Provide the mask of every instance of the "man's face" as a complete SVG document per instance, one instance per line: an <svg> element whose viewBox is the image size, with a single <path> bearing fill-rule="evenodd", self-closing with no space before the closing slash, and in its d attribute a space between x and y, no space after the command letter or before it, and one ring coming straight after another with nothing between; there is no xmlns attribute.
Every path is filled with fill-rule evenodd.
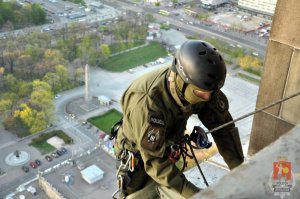
<svg viewBox="0 0 300 199"><path fill-rule="evenodd" d="M186 89L185 93L184 94L185 99L191 104L195 104L200 102L203 101L209 101L211 97L212 91L207 91L203 89L196 87L195 85L189 84Z"/></svg>

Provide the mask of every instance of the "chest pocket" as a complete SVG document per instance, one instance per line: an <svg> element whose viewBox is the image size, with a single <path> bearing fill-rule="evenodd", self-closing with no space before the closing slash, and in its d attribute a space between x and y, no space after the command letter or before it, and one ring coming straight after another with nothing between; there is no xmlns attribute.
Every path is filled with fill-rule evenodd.
<svg viewBox="0 0 300 199"><path fill-rule="evenodd" d="M186 128L187 120L190 117L186 115L182 115L180 116L175 117L171 119L170 119L166 129L166 139L172 142L173 143L178 142L183 135Z"/></svg>

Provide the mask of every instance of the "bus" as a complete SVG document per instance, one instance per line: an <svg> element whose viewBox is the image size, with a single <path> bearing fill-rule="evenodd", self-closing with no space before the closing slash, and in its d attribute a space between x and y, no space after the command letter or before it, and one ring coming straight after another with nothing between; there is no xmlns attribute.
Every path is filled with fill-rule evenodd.
<svg viewBox="0 0 300 199"><path fill-rule="evenodd" d="M159 14L166 16L169 16L170 14L171 13L165 10L159 10Z"/></svg>

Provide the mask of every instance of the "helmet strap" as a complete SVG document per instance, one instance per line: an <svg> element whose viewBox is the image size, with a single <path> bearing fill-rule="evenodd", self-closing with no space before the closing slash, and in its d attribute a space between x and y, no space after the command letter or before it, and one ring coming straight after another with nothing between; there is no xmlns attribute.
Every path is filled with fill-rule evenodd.
<svg viewBox="0 0 300 199"><path fill-rule="evenodd" d="M182 94L176 83L176 78L177 74L172 71L171 70L169 78L168 79L170 91L172 96L175 101L180 107L183 112L187 112L191 110L191 106L189 105L185 106L182 102L181 98L180 100Z"/></svg>

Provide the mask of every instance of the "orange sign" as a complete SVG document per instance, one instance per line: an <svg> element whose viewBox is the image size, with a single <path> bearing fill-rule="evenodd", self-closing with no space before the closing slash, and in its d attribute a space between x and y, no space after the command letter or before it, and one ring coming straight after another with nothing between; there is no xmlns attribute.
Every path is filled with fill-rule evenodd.
<svg viewBox="0 0 300 199"><path fill-rule="evenodd" d="M291 169L291 162L283 161L279 161L277 162L273 162L273 177L272 175L273 180L278 180L282 178L284 178L286 181L291 180L292 176Z"/></svg>

